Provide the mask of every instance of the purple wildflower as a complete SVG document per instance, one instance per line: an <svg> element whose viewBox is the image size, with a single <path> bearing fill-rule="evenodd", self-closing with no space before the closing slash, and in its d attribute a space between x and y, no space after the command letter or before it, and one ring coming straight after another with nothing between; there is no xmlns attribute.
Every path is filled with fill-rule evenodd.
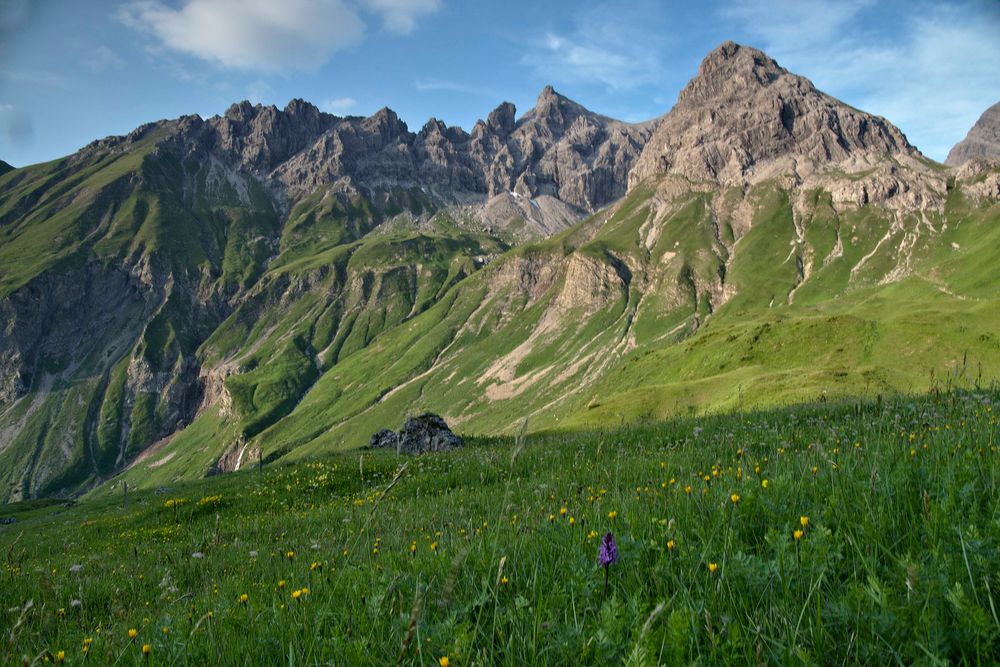
<svg viewBox="0 0 1000 667"><path fill-rule="evenodd" d="M618 558L618 551L613 534L609 531L603 538L600 545L598 560L601 567L608 568L613 563L617 562Z"/></svg>
<svg viewBox="0 0 1000 667"><path fill-rule="evenodd" d="M600 566L604 568L605 575L604 592L605 599L607 594L609 575L609 566L618 561L618 550L612 533L608 531L603 538L600 545L598 559Z"/></svg>

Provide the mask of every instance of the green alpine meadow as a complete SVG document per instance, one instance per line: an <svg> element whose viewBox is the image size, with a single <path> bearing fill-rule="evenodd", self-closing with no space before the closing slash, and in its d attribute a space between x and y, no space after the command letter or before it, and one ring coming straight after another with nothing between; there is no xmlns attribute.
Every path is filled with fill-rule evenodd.
<svg viewBox="0 0 1000 667"><path fill-rule="evenodd" d="M0 152L0 223L0 664L152 665L972 665L1000 663L1000 108L991 35L1000 14L959 0L909 7L714 0L705 9L656 6L585 2L571 9L516 4L516 28L492 2L460 8L450 0L289 0L280 7L262 0L105 1L94 6L10 2L0 13ZM722 28L766 47L824 88L757 48L712 37ZM526 101L524 82L542 82L534 106L503 101L482 118L482 99ZM432 101L444 116L410 127Z"/></svg>
<svg viewBox="0 0 1000 667"><path fill-rule="evenodd" d="M380 451L347 452L130 493L125 507L122 488L101 488L77 501L28 501L4 508L20 520L0 533L3 561L0 602L6 615L1 660L107 664L669 664L841 663L857 664L990 663L1000 653L998 507L1000 391L970 388L881 401L833 401L574 433L467 439L464 448L405 459ZM608 566L606 591L598 546L607 532L616 538L619 558Z"/></svg>

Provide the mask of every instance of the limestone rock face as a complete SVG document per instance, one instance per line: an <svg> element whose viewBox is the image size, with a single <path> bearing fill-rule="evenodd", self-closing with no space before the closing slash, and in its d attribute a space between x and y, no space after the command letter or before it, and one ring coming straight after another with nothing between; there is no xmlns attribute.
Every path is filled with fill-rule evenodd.
<svg viewBox="0 0 1000 667"><path fill-rule="evenodd" d="M852 171L865 164L875 165L889 155L920 156L899 129L884 119L856 110L817 90L808 79L789 73L763 52L727 41L702 60L698 74L681 92L676 105L659 124L629 177L632 186L652 174L676 173L695 181L714 181L724 185L745 185L779 173L810 172L815 165L851 164Z"/></svg>
<svg viewBox="0 0 1000 667"><path fill-rule="evenodd" d="M159 130L167 135L158 145L184 159L215 160L224 168L250 172L281 199L291 203L330 183L345 191L369 193L397 188L419 188L442 204L478 202L480 206L499 195L516 194L527 199L552 196L574 212L577 219L620 198L626 193L628 175L657 122L628 124L593 113L546 86L533 109L517 120L514 104L503 102L469 132L432 118L415 134L393 111L385 107L369 117L339 117L325 113L303 100L292 100L283 110L244 101L231 106L223 115L203 120L195 115L145 126L128 135L94 142L89 150L125 150ZM558 231L565 227L561 213L556 219L537 226L539 231Z"/></svg>
<svg viewBox="0 0 1000 667"><path fill-rule="evenodd" d="M975 157L1000 159L1000 101L985 111L972 128L964 139L953 147L946 158L945 164L958 167Z"/></svg>

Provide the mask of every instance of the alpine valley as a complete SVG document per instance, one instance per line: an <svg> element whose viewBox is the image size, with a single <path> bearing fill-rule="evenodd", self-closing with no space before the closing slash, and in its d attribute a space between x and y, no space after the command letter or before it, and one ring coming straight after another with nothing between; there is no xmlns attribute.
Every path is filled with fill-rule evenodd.
<svg viewBox="0 0 1000 667"><path fill-rule="evenodd" d="M546 87L522 116L504 102L468 132L431 119L415 134L388 108L366 118L333 116L297 99L282 110L243 102L210 119L191 116L144 125L126 136L103 139L55 162L14 169L0 164L0 502L81 494L115 477L146 488L266 462L364 446L372 433L422 411L435 411L460 433L486 435L528 430L587 430L704 411L728 411L828 398L921 392L949 382L989 383L1000 375L1000 166L996 108L942 166L922 155L893 124L829 97L758 50L726 42L707 56L668 114L634 125L595 114Z"/></svg>

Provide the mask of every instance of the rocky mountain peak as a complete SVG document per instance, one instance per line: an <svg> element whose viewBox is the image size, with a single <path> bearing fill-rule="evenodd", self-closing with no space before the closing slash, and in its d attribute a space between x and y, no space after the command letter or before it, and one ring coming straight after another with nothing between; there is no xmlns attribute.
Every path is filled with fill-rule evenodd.
<svg viewBox="0 0 1000 667"><path fill-rule="evenodd" d="M400 136L408 134L408 128L405 122L401 120L393 110L387 107L383 107L371 116L362 121L362 124L367 130L378 133L385 142L390 141Z"/></svg>
<svg viewBox="0 0 1000 667"><path fill-rule="evenodd" d="M555 138L563 135L579 117L584 117L596 120L600 117L582 106L557 92L551 86L547 85L538 96L535 106L522 117L518 123L519 127L533 126L535 132ZM610 120L601 118L604 121Z"/></svg>
<svg viewBox="0 0 1000 667"><path fill-rule="evenodd" d="M1000 101L985 111L971 129L966 137L952 148L944 163L951 166L960 166L975 157L1000 159Z"/></svg>
<svg viewBox="0 0 1000 667"><path fill-rule="evenodd" d="M506 138L513 130L515 126L515 120L516 108L514 104L504 101L488 115L486 125L489 130L501 138Z"/></svg>
<svg viewBox="0 0 1000 667"><path fill-rule="evenodd" d="M817 90L809 80L789 72L760 50L725 41L702 61L697 76L683 89L676 104L652 136L630 176L630 185L656 173L675 173L696 181L713 181L725 184L744 184L779 174L813 169L829 165L874 165L889 155L919 155L900 130L882 118L859 111Z"/></svg>
<svg viewBox="0 0 1000 667"><path fill-rule="evenodd" d="M223 117L232 121L245 122L249 120L255 116L257 111L263 105L257 104L256 107L247 100L243 100L233 104L224 112Z"/></svg>
<svg viewBox="0 0 1000 667"><path fill-rule="evenodd" d="M698 73L683 89L678 99L678 104L695 105L702 104L735 89L750 89L768 86L783 76L792 76L775 61L763 52L751 47L742 46L728 40L708 54L701 62ZM802 79L798 83L806 84L809 89L813 86L807 80Z"/></svg>

